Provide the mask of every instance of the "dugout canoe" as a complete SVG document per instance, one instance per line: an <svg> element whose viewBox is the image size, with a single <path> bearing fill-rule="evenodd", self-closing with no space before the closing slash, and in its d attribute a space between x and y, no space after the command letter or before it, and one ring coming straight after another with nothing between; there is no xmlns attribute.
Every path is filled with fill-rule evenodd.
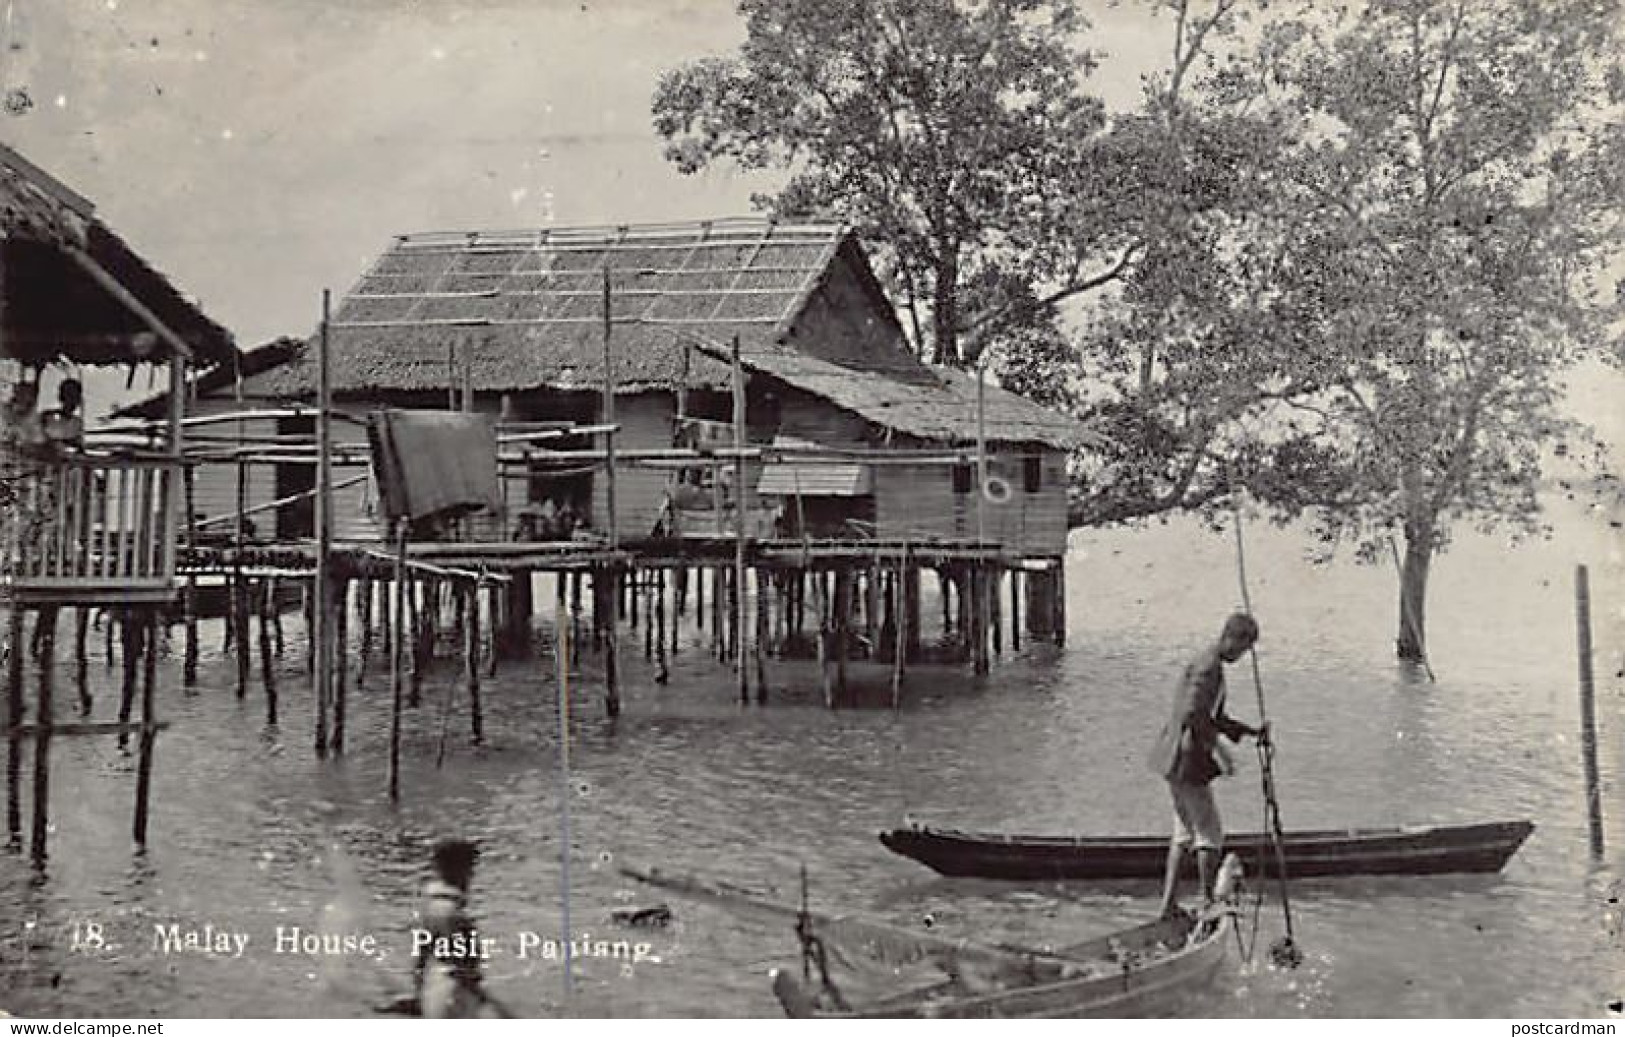
<svg viewBox="0 0 1625 1037"><path fill-rule="evenodd" d="M787 1015L793 1018L1120 1018L1169 1014L1179 998L1210 984L1224 962L1234 927L1241 864L1231 854L1217 881L1221 905L1204 916L1185 915L1156 921L1057 950L1038 952L1044 956L1000 971L975 973L967 969L950 978L857 1005L831 1003L835 995L802 981L792 971L775 969L771 975L772 990Z"/></svg>
<svg viewBox="0 0 1625 1037"><path fill-rule="evenodd" d="M915 824L879 834L886 848L926 865L942 875L1017 880L1084 880L1161 878L1166 862L1168 836L1086 837L982 833ZM1470 873L1498 872L1534 830L1533 822L1520 820L1461 825L1416 826L1288 832L1284 837L1289 877ZM1257 871L1257 855L1269 845L1263 833L1226 835L1225 850L1239 852ZM1273 854L1264 853L1264 877L1274 877Z"/></svg>

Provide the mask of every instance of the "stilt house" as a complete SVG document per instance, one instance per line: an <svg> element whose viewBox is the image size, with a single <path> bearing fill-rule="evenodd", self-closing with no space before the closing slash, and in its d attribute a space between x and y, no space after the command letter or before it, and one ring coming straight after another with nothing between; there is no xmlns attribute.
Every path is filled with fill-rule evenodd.
<svg viewBox="0 0 1625 1037"><path fill-rule="evenodd" d="M237 352L228 333L205 316L96 217L92 204L9 148L0 147L0 356L8 360L14 377L25 380L52 365L123 367L153 366L166 370L171 388L185 383L188 371L229 362ZM0 511L0 596L15 607L160 604L173 600L181 484L183 393L168 393L159 432L142 446L110 451L76 442L43 444L23 433L40 416L9 412L4 448L4 507Z"/></svg>
<svg viewBox="0 0 1625 1037"><path fill-rule="evenodd" d="M1066 549L1066 457L1090 436L1076 421L967 376L927 367L908 349L901 328L854 235L841 226L738 219L678 224L406 235L394 241L335 308L328 330L334 406L357 420L335 424L337 440L363 450L365 412L378 407L465 407L497 414L504 428L586 425L603 419L606 387L614 396L616 537L621 544L676 538L732 536L742 520L754 537L997 544L1008 558L1055 559ZM467 526L457 535L480 541L609 533L604 466L581 459L593 440L578 436L515 449L519 460L506 467L503 512ZM198 407L267 407L312 401L316 381L314 341L269 360L235 387L203 387ZM360 477L335 495L336 536L340 541L382 539L373 489ZM736 341L747 446L761 448L738 487L732 464L709 452L732 447ZM258 504L299 492L305 469L255 473L250 499ZM309 535L303 514L284 507L275 526L281 538ZM279 418L283 434L309 418ZM985 473L976 471L978 442L985 444Z"/></svg>

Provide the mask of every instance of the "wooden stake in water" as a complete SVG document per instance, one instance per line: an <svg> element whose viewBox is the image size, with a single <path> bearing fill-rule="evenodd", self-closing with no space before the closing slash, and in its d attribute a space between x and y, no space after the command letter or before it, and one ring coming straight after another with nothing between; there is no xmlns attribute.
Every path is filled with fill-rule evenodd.
<svg viewBox="0 0 1625 1037"><path fill-rule="evenodd" d="M570 770L569 693L569 625L562 599L556 602L555 621L560 771L560 845L562 942L564 951L563 968L563 992L567 1004L573 988L573 964L571 946L570 900L571 800L573 793Z"/></svg>
<svg viewBox="0 0 1625 1037"><path fill-rule="evenodd" d="M1595 714L1588 569L1581 564L1576 570L1575 580L1577 633L1580 689L1581 735L1586 791L1590 851L1593 858L1600 860L1604 854L1604 834L1601 806Z"/></svg>

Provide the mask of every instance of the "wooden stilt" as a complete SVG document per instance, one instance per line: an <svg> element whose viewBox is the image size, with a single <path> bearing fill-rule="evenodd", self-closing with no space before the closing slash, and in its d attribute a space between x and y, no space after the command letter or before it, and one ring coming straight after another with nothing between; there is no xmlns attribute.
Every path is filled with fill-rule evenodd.
<svg viewBox="0 0 1625 1037"><path fill-rule="evenodd" d="M826 709L834 709L837 704L831 672L828 663L828 643L830 620L826 602L824 574L814 571L809 574L813 590L815 625L814 643L824 701Z"/></svg>
<svg viewBox="0 0 1625 1037"><path fill-rule="evenodd" d="M493 584L486 591L487 610L485 618L485 627L488 641L487 668L486 673L488 678L495 678L500 651L500 631L499 618L501 614L500 607L502 592L499 585Z"/></svg>
<svg viewBox="0 0 1625 1037"><path fill-rule="evenodd" d="M1020 612L1021 590L1020 579L1022 570L1014 568L1010 570L1010 584L1009 605L1010 613L1009 624L1011 648L1012 652L1020 651L1021 644L1021 617Z"/></svg>
<svg viewBox="0 0 1625 1037"><path fill-rule="evenodd" d="M464 636L465 665L470 705L471 738L473 745L483 745L483 720L479 656L480 634L478 586L471 583L463 593L465 609Z"/></svg>
<svg viewBox="0 0 1625 1037"><path fill-rule="evenodd" d="M939 585L939 594L942 610L942 623L944 635L951 634L954 630L952 601L953 597L954 583L952 575L945 565L937 570Z"/></svg>
<svg viewBox="0 0 1625 1037"><path fill-rule="evenodd" d="M183 686L188 688L196 685L199 656L197 606L196 598L197 588L196 576L188 573L182 597L184 640ZM194 547L196 538L195 473L193 467L188 465L183 469L183 484L185 515L185 544L190 549Z"/></svg>
<svg viewBox="0 0 1625 1037"><path fill-rule="evenodd" d="M356 672L355 683L358 690L364 686L371 655L374 647L374 628L373 623L375 582L369 577L362 576L355 581L355 593L360 631L360 642Z"/></svg>
<svg viewBox="0 0 1625 1037"><path fill-rule="evenodd" d="M7 780L7 820L8 848L15 850L21 847L21 759L22 751L20 730L24 717L25 610L19 604L8 607L8 622L6 652L7 717L8 735Z"/></svg>
<svg viewBox="0 0 1625 1037"><path fill-rule="evenodd" d="M1055 612L1053 623L1056 646L1064 646L1066 638L1067 615L1066 608L1065 564L1063 560L1058 562L1052 571L1054 580L1053 597Z"/></svg>
<svg viewBox="0 0 1625 1037"><path fill-rule="evenodd" d="M120 704L118 718L120 725L128 725L135 697L141 648L140 642L141 634L134 611L128 608L118 610L118 622L121 637L122 677ZM128 744L128 732L122 729L118 736L117 743L120 750L126 749Z"/></svg>
<svg viewBox="0 0 1625 1037"><path fill-rule="evenodd" d="M141 702L141 728L138 747L137 784L133 824L133 838L138 847L145 847L147 840L151 778L156 732L155 698L158 613L156 609L147 609L140 619L146 631Z"/></svg>
<svg viewBox="0 0 1625 1037"><path fill-rule="evenodd" d="M41 609L38 614L36 631L39 638L38 689L35 724L32 826L30 846L30 855L36 866L43 865L47 857L50 745L54 723L53 683L54 679L55 609Z"/></svg>
<svg viewBox="0 0 1625 1037"><path fill-rule="evenodd" d="M271 629L272 617L276 611L276 586L274 578L263 580L259 605L259 642L262 678L266 704L267 726L274 727L278 725L278 702L273 659Z"/></svg>
<svg viewBox="0 0 1625 1037"><path fill-rule="evenodd" d="M333 587L331 621L328 627L332 634L330 678L332 682L332 721L329 745L334 754L342 754L346 737L349 658L349 590L351 582L347 576L332 577Z"/></svg>
<svg viewBox="0 0 1625 1037"><path fill-rule="evenodd" d="M88 688L88 652L87 645L90 622L90 607L82 606L75 609L75 632L74 647L76 687L79 701L79 711L82 718L90 716L93 706L93 700Z"/></svg>
<svg viewBox="0 0 1625 1037"><path fill-rule="evenodd" d="M276 654L280 657L284 652L284 633L282 621L282 610L277 595L279 584L278 578L273 577L271 582L272 586L272 599L271 618Z"/></svg>
<svg viewBox="0 0 1625 1037"><path fill-rule="evenodd" d="M834 576L834 615L832 624L834 644L836 691L839 701L844 704L849 701L847 662L849 621L852 604L852 576L849 570L842 568L836 570Z"/></svg>
<svg viewBox="0 0 1625 1037"><path fill-rule="evenodd" d="M398 638L409 645L411 669L407 705L413 708L419 707L421 702L421 688L424 665L422 653L421 621L419 617L419 580L406 575L404 607L397 634Z"/></svg>
<svg viewBox="0 0 1625 1037"><path fill-rule="evenodd" d="M669 669L667 649L666 594L666 569L654 569L651 574L655 584L653 593L650 597L653 614L650 626L653 632L656 650L654 682L663 685L669 681Z"/></svg>
<svg viewBox="0 0 1625 1037"><path fill-rule="evenodd" d="M988 581L987 596L988 610L988 622L992 638L992 649L995 655L1002 656L1003 650L1002 621L1002 572L998 567L990 565L987 571Z"/></svg>
<svg viewBox="0 0 1625 1037"><path fill-rule="evenodd" d="M695 569L694 575L695 613L696 630L703 631L705 627L706 604L705 593L705 570L702 566Z"/></svg>
<svg viewBox="0 0 1625 1037"><path fill-rule="evenodd" d="M605 675L606 715L612 719L619 716L621 709L618 666L618 643L617 624L612 615L605 629ZM620 597L618 585L622 575L618 568L609 568L609 576L610 602L618 601Z"/></svg>
<svg viewBox="0 0 1625 1037"><path fill-rule="evenodd" d="M909 610L905 602L907 595L907 575L909 571L908 550L906 546L899 561L893 585L894 593L892 613L894 621L895 637L893 648L893 666L891 690L893 710L900 709L902 702L902 693L908 647Z"/></svg>
<svg viewBox="0 0 1625 1037"><path fill-rule="evenodd" d="M398 597L393 575L389 583L382 585L379 603L379 645L382 655L387 659L393 657L394 623L394 601Z"/></svg>
<svg viewBox="0 0 1625 1037"><path fill-rule="evenodd" d="M920 656L922 637L921 631L923 618L921 569L917 564L905 563L903 598L903 626L905 630L905 641L906 657L909 662L917 661Z"/></svg>
<svg viewBox="0 0 1625 1037"><path fill-rule="evenodd" d="M405 522L397 520L396 525L396 555L393 581L391 586L394 602L394 609L385 611L385 632L390 658L391 715L388 768L388 794L392 802L399 801L399 761L403 694L404 632L398 629L390 633L390 613L398 620L403 620L407 613L406 559L407 555L407 527Z"/></svg>
<svg viewBox="0 0 1625 1037"><path fill-rule="evenodd" d="M767 673L765 660L770 631L770 591L771 583L768 570L758 568L756 572L756 626L753 653L756 673L757 691L756 702L764 706L768 700Z"/></svg>

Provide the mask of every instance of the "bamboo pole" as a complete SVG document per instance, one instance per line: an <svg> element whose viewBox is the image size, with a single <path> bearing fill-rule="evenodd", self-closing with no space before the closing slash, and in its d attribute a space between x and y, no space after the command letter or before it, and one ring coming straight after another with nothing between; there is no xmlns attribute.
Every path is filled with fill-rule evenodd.
<svg viewBox="0 0 1625 1037"><path fill-rule="evenodd" d="M318 757L325 757L328 746L328 716L333 648L327 603L330 594L332 481L330 454L332 441L330 419L331 403L330 343L329 338L331 292L324 288L322 295L321 329L318 338L317 376L318 392L316 423L317 443L316 549L315 572L316 626L314 632L316 703L314 747Z"/></svg>
<svg viewBox="0 0 1625 1037"><path fill-rule="evenodd" d="M93 703L88 686L88 638L91 609L87 606L80 606L75 611L75 625L74 648L76 687L79 694L80 716L87 717L91 714Z"/></svg>
<svg viewBox="0 0 1625 1037"><path fill-rule="evenodd" d="M1588 568L1584 565L1578 565L1575 574L1577 641L1579 672L1581 733L1590 850L1593 859L1601 861L1605 852L1600 780L1597 756L1597 737L1594 700L1593 653Z"/></svg>

